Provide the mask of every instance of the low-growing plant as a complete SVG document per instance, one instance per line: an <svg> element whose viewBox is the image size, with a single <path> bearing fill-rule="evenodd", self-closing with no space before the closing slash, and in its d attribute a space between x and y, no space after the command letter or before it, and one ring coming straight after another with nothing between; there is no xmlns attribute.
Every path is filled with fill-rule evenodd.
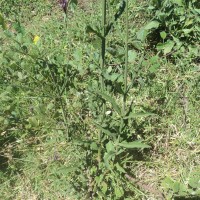
<svg viewBox="0 0 200 200"><path fill-rule="evenodd" d="M166 0L162 1L158 0L153 0L148 8L149 12L152 16L152 21L147 24L144 29L152 47L155 44L157 51L161 52L165 55L179 55L183 53L189 57L197 58L199 54L199 40L200 34L199 25L200 21L199 20L200 15L199 8L200 10L200 5L198 0L191 0L187 1L181 0Z"/></svg>
<svg viewBox="0 0 200 200"><path fill-rule="evenodd" d="M195 169L190 173L189 173L188 177L183 177L183 180L181 181L177 181L169 177L166 177L162 182L162 186L164 189L167 195L165 196L169 199L176 198L187 198L198 197L200 194L200 173L199 169Z"/></svg>

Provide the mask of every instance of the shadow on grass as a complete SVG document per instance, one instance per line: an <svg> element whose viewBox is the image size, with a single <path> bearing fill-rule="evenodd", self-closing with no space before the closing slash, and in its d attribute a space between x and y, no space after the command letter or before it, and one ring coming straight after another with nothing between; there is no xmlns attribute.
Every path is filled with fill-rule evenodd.
<svg viewBox="0 0 200 200"><path fill-rule="evenodd" d="M1 172L5 172L7 170L8 166L8 159L5 157L4 156L0 156L0 170Z"/></svg>

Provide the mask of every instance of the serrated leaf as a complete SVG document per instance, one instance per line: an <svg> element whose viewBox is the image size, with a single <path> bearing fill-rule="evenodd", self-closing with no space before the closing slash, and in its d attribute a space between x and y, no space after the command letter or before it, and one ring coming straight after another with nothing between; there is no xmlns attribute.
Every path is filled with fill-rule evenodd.
<svg viewBox="0 0 200 200"><path fill-rule="evenodd" d="M106 144L106 148L107 152L114 152L115 151L113 143L110 141Z"/></svg>
<svg viewBox="0 0 200 200"><path fill-rule="evenodd" d="M119 164L118 162L116 165L115 165L118 171L124 173L125 173L127 172L123 169L125 168L122 168Z"/></svg>
<svg viewBox="0 0 200 200"><path fill-rule="evenodd" d="M156 50L163 50L164 54L165 55L171 52L175 44L173 41L169 40L167 42L163 43L158 43L156 48L158 49Z"/></svg>
<svg viewBox="0 0 200 200"><path fill-rule="evenodd" d="M127 142L124 141L124 142L118 144L119 146L124 147L129 149L136 148L142 148L140 149L146 148L150 148L150 146L141 142L141 141Z"/></svg>
<svg viewBox="0 0 200 200"><path fill-rule="evenodd" d="M136 34L137 35L137 39L141 41L142 42L145 40L148 34L148 31L144 29L140 29Z"/></svg>
<svg viewBox="0 0 200 200"><path fill-rule="evenodd" d="M14 28L17 32L18 34L19 32L18 37L23 37L21 36L25 34L25 28L19 23L21 22L15 22L13 25Z"/></svg>
<svg viewBox="0 0 200 200"><path fill-rule="evenodd" d="M165 44L164 51L164 55L165 55L171 52L175 44L173 41L169 41Z"/></svg>
<svg viewBox="0 0 200 200"><path fill-rule="evenodd" d="M159 59L160 58L156 55L157 56L152 56L149 60L151 64L153 64L158 63Z"/></svg>
<svg viewBox="0 0 200 200"><path fill-rule="evenodd" d="M157 71L160 67L161 66L157 63L158 64L153 64L149 69L150 72L153 73L157 72Z"/></svg>
<svg viewBox="0 0 200 200"><path fill-rule="evenodd" d="M117 101L113 100L115 99L105 93L100 91L99 91L96 93L102 97L102 98L110 103L111 103L112 106L115 111L121 116L121 111L120 106L115 102Z"/></svg>
<svg viewBox="0 0 200 200"><path fill-rule="evenodd" d="M114 73L110 74L105 74L104 76L106 80L110 80L114 82L115 81L119 80L120 81L118 82L123 81L122 76L122 74L117 73ZM121 79L122 79L122 80L121 81Z"/></svg>
<svg viewBox="0 0 200 200"><path fill-rule="evenodd" d="M135 49L140 50L142 49L142 45L141 41L134 40L131 44L133 45Z"/></svg>
<svg viewBox="0 0 200 200"><path fill-rule="evenodd" d="M158 28L160 24L158 21L153 21L149 22L145 27L145 30L150 30L154 28Z"/></svg>
<svg viewBox="0 0 200 200"><path fill-rule="evenodd" d="M136 61L135 60L137 56L137 52L133 50L129 50L128 53L128 61L132 63Z"/></svg>
<svg viewBox="0 0 200 200"><path fill-rule="evenodd" d="M98 37L103 38L100 32L96 30L89 25L87 26L86 27L86 33L93 33L97 35Z"/></svg>

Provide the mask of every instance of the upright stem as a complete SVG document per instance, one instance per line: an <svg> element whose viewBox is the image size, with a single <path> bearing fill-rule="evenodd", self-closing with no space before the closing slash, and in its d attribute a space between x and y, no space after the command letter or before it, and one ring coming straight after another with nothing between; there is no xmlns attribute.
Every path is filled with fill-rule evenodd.
<svg viewBox="0 0 200 200"><path fill-rule="evenodd" d="M125 115L126 107L127 91L127 84L128 68L128 0L126 0L126 30L125 45L125 62L124 77L124 89L123 104L123 109Z"/></svg>
<svg viewBox="0 0 200 200"><path fill-rule="evenodd" d="M103 74L105 66L105 57L106 41L106 1L108 0L102 0L102 33L101 50L101 78L100 83L101 81L101 91L103 92L105 90L105 86ZM101 123L102 121L103 123L103 120L105 116L106 107L105 102L103 102L102 113ZM99 148L98 156L99 158L99 164L101 161L101 149ZM102 131L100 131L99 134L99 143L101 143L102 133Z"/></svg>
<svg viewBox="0 0 200 200"><path fill-rule="evenodd" d="M101 51L101 74L102 72L101 77L101 90L104 91L105 87L104 83L104 79L103 75L105 64L105 53L106 41L106 37L105 39L106 35L105 36L106 32L106 0L102 0L102 36Z"/></svg>

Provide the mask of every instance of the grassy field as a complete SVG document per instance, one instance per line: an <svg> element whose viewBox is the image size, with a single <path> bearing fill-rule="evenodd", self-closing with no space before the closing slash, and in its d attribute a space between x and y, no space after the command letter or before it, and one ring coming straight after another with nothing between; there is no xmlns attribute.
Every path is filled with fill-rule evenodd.
<svg viewBox="0 0 200 200"><path fill-rule="evenodd" d="M0 161L0 200L14 199L18 200L49 200L104 199L108 200L169 199L200 199L200 56L200 35L199 24L200 6L198 0L190 0L185 5L182 0L172 1L141 1L137 0L129 1L112 0L102 1L87 0L78 2L70 0L66 15L57 1L49 0L13 1L0 0Z"/></svg>

